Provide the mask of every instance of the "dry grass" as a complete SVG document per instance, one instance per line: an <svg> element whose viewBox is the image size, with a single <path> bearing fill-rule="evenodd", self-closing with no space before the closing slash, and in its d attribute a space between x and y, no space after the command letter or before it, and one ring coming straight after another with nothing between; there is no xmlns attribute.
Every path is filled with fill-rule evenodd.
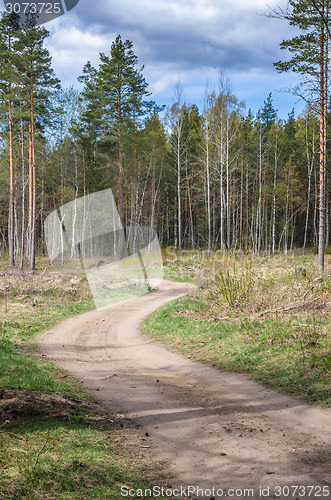
<svg viewBox="0 0 331 500"><path fill-rule="evenodd" d="M321 279L316 268L316 255L309 254L286 257L279 255L272 258L240 259L227 256L201 260L195 265L193 255L190 262L177 263L181 274L187 265L196 270L196 281L199 285L199 291L189 298L183 298L155 313L145 324L145 332L165 344L187 354L194 359L215 365L222 369L246 373L260 382L276 388L280 388L307 400L331 405L331 282L330 273L331 259L327 257L325 277Z"/></svg>

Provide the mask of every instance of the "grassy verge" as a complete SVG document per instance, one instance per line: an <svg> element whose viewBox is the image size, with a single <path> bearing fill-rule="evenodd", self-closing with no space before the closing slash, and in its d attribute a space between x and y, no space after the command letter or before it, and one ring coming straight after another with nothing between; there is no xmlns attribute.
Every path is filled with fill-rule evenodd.
<svg viewBox="0 0 331 500"><path fill-rule="evenodd" d="M200 275L200 290L192 296L180 299L170 304L153 314L144 324L144 333L196 360L213 365L221 369L243 373L260 382L271 387L284 390L305 400L331 406L331 283L328 275L321 281L315 271L315 255L286 258L279 257L272 259L258 259L254 261L237 261L229 258L218 261L204 261Z"/></svg>
<svg viewBox="0 0 331 500"><path fill-rule="evenodd" d="M0 433L0 467L2 471L0 478L0 499L80 499L84 498L103 499L121 499L121 488L148 488L152 484L166 484L166 478L161 475L161 465L155 471L155 460L152 467L146 456L145 450L141 453L137 444L133 445L132 430L125 428L126 422L105 412L98 404L82 400L62 397L58 394L48 395L44 392L16 391L12 394L5 390L3 394L8 399L4 412L9 420ZM14 402L18 396L20 401Z"/></svg>
<svg viewBox="0 0 331 500"><path fill-rule="evenodd" d="M87 282L83 276L61 275L41 266L36 273L12 271L4 269L0 273L0 386L6 387L53 391L58 391L76 396L81 394L81 388L70 379L70 384L63 380L64 375L63 371L40 357L37 342L37 335L51 328L63 320L92 309L94 305L88 289Z"/></svg>
<svg viewBox="0 0 331 500"><path fill-rule="evenodd" d="M0 262L0 468L0 499L73 499L77 498L110 499L122 499L121 488L147 488L153 485L169 485L169 481L163 472L163 464L157 464L145 436L139 436L139 430L130 428L132 423L117 415L111 415L63 370L50 363L40 355L37 344L37 335L51 328L62 320L94 308L85 277L81 275L62 275L47 268L46 261L39 260L37 273L19 273L4 267L4 262Z"/></svg>

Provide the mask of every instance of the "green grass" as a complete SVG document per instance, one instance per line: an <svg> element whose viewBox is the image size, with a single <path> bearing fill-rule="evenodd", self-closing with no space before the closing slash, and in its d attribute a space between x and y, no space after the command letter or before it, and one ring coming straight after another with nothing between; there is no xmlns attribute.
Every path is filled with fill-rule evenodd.
<svg viewBox="0 0 331 500"><path fill-rule="evenodd" d="M195 360L215 366L220 369L242 373L267 386L283 390L307 401L331 406L331 325L330 314L321 310L320 303L330 301L331 281L326 277L322 282L316 281L315 258L312 254L285 259L278 255L275 259L261 258L249 262L227 259L217 263L205 260L204 267L205 278L200 280L200 290L191 297L185 297L169 304L149 317L145 322L143 328L144 333ZM285 314L281 307L302 302L303 295L313 287L307 295L307 306ZM306 275L298 277L295 272L297 265L306 268ZM210 280L211 267L215 271Z"/></svg>
<svg viewBox="0 0 331 500"><path fill-rule="evenodd" d="M0 277L0 468L0 499L14 499L121 499L121 484L137 489L159 484L169 485L169 480L161 465L156 463L151 451L143 449L136 430L123 428L128 424L121 418L108 413L69 375L40 356L36 337L64 319L94 308L85 280L79 275L79 285L71 286L71 275L63 276L43 270L44 261L36 274L17 276L6 273ZM330 293L330 282L316 283L312 256L284 260L280 256L274 259L261 258L251 263L254 285L234 279L230 271L245 268L240 261L220 260L217 265L230 272L224 274L231 286L248 291L243 308L237 299L227 301L227 294L210 288L211 260L204 254L184 253L180 259L171 252L167 254L166 277L176 277L181 281L193 281L201 285L200 291L192 297L180 299L155 313L145 324L146 333L194 359L214 365L221 369L241 372L269 386L282 389L308 400L331 406L330 385L331 355L329 339L330 318L315 310L307 315L294 314L287 316L282 313L256 317L256 312L300 299L314 284L314 290L307 295L312 301ZM1 396L1 387L12 387L16 395L15 404ZM295 277L294 266L306 267L306 276ZM30 395L36 395L31 403Z"/></svg>
<svg viewBox="0 0 331 500"><path fill-rule="evenodd" d="M150 467L138 456L132 456L132 450L121 430L105 419L100 423L88 415L79 418L72 415L70 420L39 417L37 422L21 422L10 427L10 432L0 432L0 467L3 472L0 477L0 499L77 499L87 498L112 500L121 498L121 484L136 489L150 486L155 481L165 480L160 473L151 472ZM39 453L45 444L44 449Z"/></svg>
<svg viewBox="0 0 331 500"><path fill-rule="evenodd" d="M147 451L141 449L141 442L136 431L124 428L127 424L124 419L110 414L66 372L42 357L38 348L38 335L49 330L63 320L94 308L94 304L84 276L63 275L44 268L40 265L37 273L16 274L10 270L0 274L0 487L0 499L90 499L121 499L121 484L135 489L169 483L163 469ZM14 400L7 394L12 392Z"/></svg>
<svg viewBox="0 0 331 500"><path fill-rule="evenodd" d="M57 303L53 293L46 296L52 300L42 302L27 315L25 311L20 314L16 312L13 318L8 318L0 322L0 386L28 388L36 390L57 391L74 395L80 395L82 391L73 381L69 385L61 380L63 373L61 369L41 358L38 348L37 339L38 334L48 330L63 320L94 308L92 300L88 299L79 303L63 300Z"/></svg>

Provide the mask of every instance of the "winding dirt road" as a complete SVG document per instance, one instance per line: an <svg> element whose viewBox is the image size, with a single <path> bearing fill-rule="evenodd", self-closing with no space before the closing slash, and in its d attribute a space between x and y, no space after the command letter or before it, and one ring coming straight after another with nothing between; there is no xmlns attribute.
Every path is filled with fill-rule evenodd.
<svg viewBox="0 0 331 500"><path fill-rule="evenodd" d="M158 290L116 306L86 313L64 322L41 337L41 349L45 354L80 380L113 410L123 414L139 427L157 454L168 462L178 485L199 487L204 490L222 488L227 495L237 499L252 498L331 498L331 411L308 406L284 395L264 388L242 376L221 371L183 358L141 335L139 331L139 322L162 305L189 292L191 285L164 281ZM212 498L209 491L191 498ZM233 490L253 489L251 491L233 492Z"/></svg>

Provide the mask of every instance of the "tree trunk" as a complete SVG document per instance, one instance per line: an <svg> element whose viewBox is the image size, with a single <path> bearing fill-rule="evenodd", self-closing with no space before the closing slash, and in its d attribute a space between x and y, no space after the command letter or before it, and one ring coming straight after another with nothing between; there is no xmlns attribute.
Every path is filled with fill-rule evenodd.
<svg viewBox="0 0 331 500"><path fill-rule="evenodd" d="M30 159L29 157L30 163L30 218L30 265L31 270L35 270L36 239L36 175L35 152L35 136L34 113L34 93L33 76L31 73L30 84Z"/></svg>
<svg viewBox="0 0 331 500"><path fill-rule="evenodd" d="M9 264L11 267L15 266L15 243L14 245L15 234L14 199L15 194L14 185L14 169L13 146L13 132L12 109L12 101L10 97L9 102L9 145L10 167L10 197L9 220ZM9 93L11 93L11 84L9 84Z"/></svg>
<svg viewBox="0 0 331 500"><path fill-rule="evenodd" d="M261 242L262 230L261 226L262 222L261 223L262 209L262 135L261 126L260 124L259 146L259 168L258 172L259 172L258 178L259 192L258 196L257 219L257 253L260 254Z"/></svg>
<svg viewBox="0 0 331 500"><path fill-rule="evenodd" d="M327 53L328 45L327 38L325 35L325 27L322 23L321 32L321 54L320 77L320 148L319 191L319 209L318 254L318 268L320 273L324 273L325 232L325 184L326 150L326 122L327 100ZM321 11L324 16L324 0L323 1L321 7Z"/></svg>
<svg viewBox="0 0 331 500"><path fill-rule="evenodd" d="M278 158L278 137L276 134L275 154L274 173L273 194L273 207L272 228L272 252L273 256L275 254L276 236L275 228L276 224L276 186L277 180Z"/></svg>
<svg viewBox="0 0 331 500"><path fill-rule="evenodd" d="M181 143L180 145L181 137L181 126L178 122L177 145L177 203L178 205L177 209L178 231L178 249L179 255L181 255L182 231L182 224L181 213L182 209L181 204L181 158L180 151Z"/></svg>
<svg viewBox="0 0 331 500"><path fill-rule="evenodd" d="M191 237L191 242L192 250L196 249L195 248L194 230L193 217L192 203L191 194L191 189L188 171L187 162L186 163L186 172L187 184L188 202L189 220L191 231L190 229ZM210 245L209 247L209 253L210 251Z"/></svg>
<svg viewBox="0 0 331 500"><path fill-rule="evenodd" d="M31 182L32 190L31 211L32 209L31 224L31 245L30 262L30 266L31 270L35 270L36 245L36 176L35 153L35 139L34 122L34 118L32 114L31 127L31 146L32 158L31 173L32 177Z"/></svg>
<svg viewBox="0 0 331 500"><path fill-rule="evenodd" d="M208 119L207 117L206 124L206 174L207 180L206 178L207 184L207 211L208 233L208 251L210 255L211 249L211 210L210 187L210 174L209 151L209 126Z"/></svg>
<svg viewBox="0 0 331 500"><path fill-rule="evenodd" d="M314 132L313 134L312 143L312 155L310 159L310 157L308 147L308 139L307 120L306 123L306 152L307 160L308 180L308 184L307 203L306 216L305 227L303 247L304 251L306 246L307 240L308 226L310 206L311 188L311 177L314 166L315 150L314 146L315 142Z"/></svg>
<svg viewBox="0 0 331 500"><path fill-rule="evenodd" d="M118 209L119 215L123 228L125 227L124 214L124 209L123 186L123 171L122 148L122 142L121 119L121 100L119 95L118 100L118 131L117 129L118 135Z"/></svg>
<svg viewBox="0 0 331 500"><path fill-rule="evenodd" d="M242 250L242 242L243 222L243 194L244 174L244 162L243 151L243 147L242 145L241 152L241 174L240 193L240 225L239 229L240 241L240 250Z"/></svg>
<svg viewBox="0 0 331 500"><path fill-rule="evenodd" d="M25 247L25 169L24 146L24 138L23 121L21 117L21 150L22 172L22 212L21 235L21 252L20 269L23 269L24 265Z"/></svg>
<svg viewBox="0 0 331 500"><path fill-rule="evenodd" d="M225 203L224 196L223 175L224 175L223 168L224 163L223 145L222 136L221 134L220 155L220 209L220 230L221 248L221 252L223 252L225 248L224 219L225 221L224 213ZM221 133L222 135L222 130Z"/></svg>
<svg viewBox="0 0 331 500"><path fill-rule="evenodd" d="M228 251L230 248L230 244L231 246L230 239L230 184L229 161L229 127L228 118L227 116L226 129L226 210L227 232L227 245Z"/></svg>
<svg viewBox="0 0 331 500"><path fill-rule="evenodd" d="M10 170L10 189L9 212L9 266L11 267L15 266L15 242L14 244L15 236L15 217L14 210L15 212L14 201L15 194L14 179L14 165L13 142L13 118L12 113L13 109L12 94L12 83L10 79L8 88L9 96L8 108L9 142ZM11 37L9 34L8 47L10 53L11 49ZM8 62L11 68L11 60L9 57Z"/></svg>

